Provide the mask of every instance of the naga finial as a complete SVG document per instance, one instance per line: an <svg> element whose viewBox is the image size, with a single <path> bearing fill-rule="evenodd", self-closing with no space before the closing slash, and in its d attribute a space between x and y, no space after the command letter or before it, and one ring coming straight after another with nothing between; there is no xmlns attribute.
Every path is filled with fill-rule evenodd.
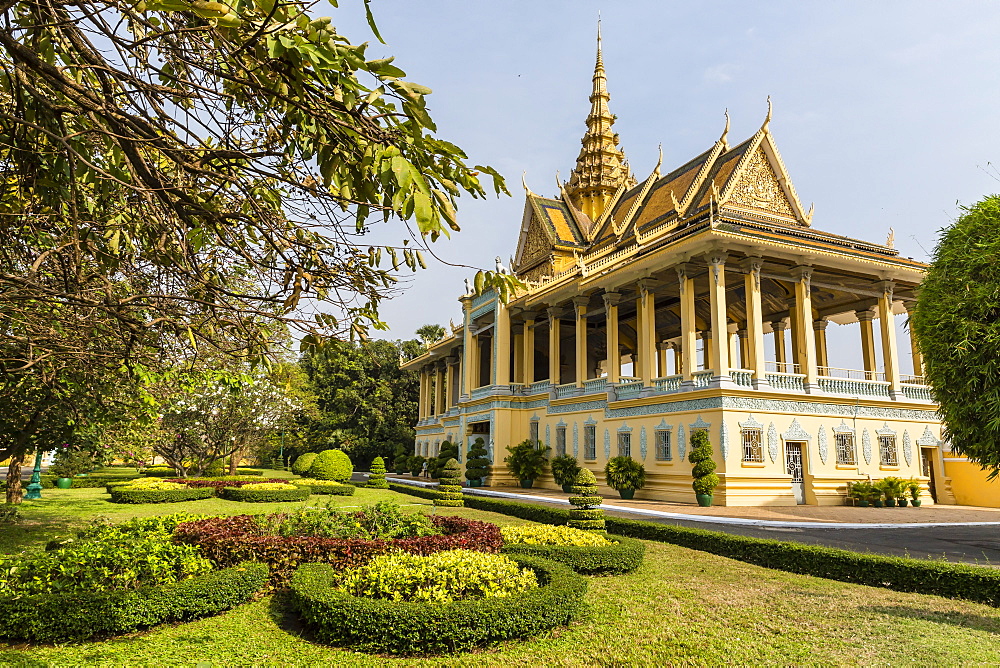
<svg viewBox="0 0 1000 668"><path fill-rule="evenodd" d="M773 106L770 95L768 95L767 100L768 109L766 117L762 127L762 129L767 128L772 118Z"/></svg>
<svg viewBox="0 0 1000 668"><path fill-rule="evenodd" d="M725 125L724 130L721 136L719 141L725 143L730 129L730 117L728 113L728 108L726 108L724 113L725 119Z"/></svg>
<svg viewBox="0 0 1000 668"><path fill-rule="evenodd" d="M660 173L660 168L662 164L663 156L662 143L660 143L659 148L659 154L658 161L654 170L654 175L655 173L658 177Z"/></svg>

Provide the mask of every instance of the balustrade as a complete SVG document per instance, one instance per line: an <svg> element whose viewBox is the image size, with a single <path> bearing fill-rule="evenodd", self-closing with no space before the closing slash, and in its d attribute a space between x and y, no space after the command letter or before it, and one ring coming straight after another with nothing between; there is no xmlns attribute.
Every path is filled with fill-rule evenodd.
<svg viewBox="0 0 1000 668"><path fill-rule="evenodd" d="M805 391L804 382L805 374L783 373L766 373L766 379L773 389L803 392Z"/></svg>
<svg viewBox="0 0 1000 668"><path fill-rule="evenodd" d="M731 369L730 374L733 381L737 386L746 387L752 387L752 383L753 371L742 369Z"/></svg>
<svg viewBox="0 0 1000 668"><path fill-rule="evenodd" d="M710 370L708 371L699 371L692 374L692 381L695 388L709 387L715 372Z"/></svg>
<svg viewBox="0 0 1000 668"><path fill-rule="evenodd" d="M825 366L818 367L819 376L856 380L885 381L885 376L884 372L841 368Z"/></svg>
<svg viewBox="0 0 1000 668"><path fill-rule="evenodd" d="M912 400L933 401L933 395L930 387L912 384L910 383L904 383L901 387L903 395L907 398Z"/></svg>
<svg viewBox="0 0 1000 668"><path fill-rule="evenodd" d="M889 389L890 385L887 381L875 380L865 380L828 377L820 376L818 380L819 387L824 392L857 396L868 396L890 398Z"/></svg>
<svg viewBox="0 0 1000 668"><path fill-rule="evenodd" d="M638 397L641 393L643 389L643 385L640 378L635 378L627 377L621 379L616 389L616 397L620 400L630 398Z"/></svg>
<svg viewBox="0 0 1000 668"><path fill-rule="evenodd" d="M548 379L534 382L527 387L526 394L536 394L550 391L552 385Z"/></svg>
<svg viewBox="0 0 1000 668"><path fill-rule="evenodd" d="M556 387L556 397L559 398L574 396L578 393L578 389L575 383L568 383Z"/></svg>
<svg viewBox="0 0 1000 668"><path fill-rule="evenodd" d="M765 361L765 369L767 372L771 372L783 374L796 374L800 373L799 363L771 361L767 361Z"/></svg>
<svg viewBox="0 0 1000 668"><path fill-rule="evenodd" d="M607 379L603 377L601 378L591 379L584 381L584 393L590 394L591 393L605 392L607 388Z"/></svg>
<svg viewBox="0 0 1000 668"><path fill-rule="evenodd" d="M675 375L654 379L654 386L659 392L666 393L680 391L683 380L683 376L679 374Z"/></svg>

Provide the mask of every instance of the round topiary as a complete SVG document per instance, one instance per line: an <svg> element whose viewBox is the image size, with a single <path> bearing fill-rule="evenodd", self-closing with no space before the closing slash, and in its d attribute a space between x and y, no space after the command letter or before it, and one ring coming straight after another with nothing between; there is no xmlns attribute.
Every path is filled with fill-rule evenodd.
<svg viewBox="0 0 1000 668"><path fill-rule="evenodd" d="M388 489L389 486L386 480L386 468L382 457L376 457L373 462L370 468L370 474L368 480L367 487L382 489Z"/></svg>
<svg viewBox="0 0 1000 668"><path fill-rule="evenodd" d="M301 455L292 463L291 471L296 475L303 476L307 476L309 470L317 456L317 453L309 452Z"/></svg>
<svg viewBox="0 0 1000 668"><path fill-rule="evenodd" d="M449 458L445 464L442 470L436 490L437 494L434 500L434 504L438 506L459 507L464 505L461 483L461 465L453 458Z"/></svg>
<svg viewBox="0 0 1000 668"><path fill-rule="evenodd" d="M467 454L465 477L471 481L482 481L488 474L488 469L491 463L488 457L488 452L485 446L485 441L481 438L477 438L469 450Z"/></svg>
<svg viewBox="0 0 1000 668"><path fill-rule="evenodd" d="M597 481L593 473L588 468L581 468L574 478L570 488L574 496L569 497L569 502L575 506L570 512L569 526L577 529L594 530L604 530L605 524L603 517L603 510L596 508L603 502L603 498L598 494Z"/></svg>
<svg viewBox="0 0 1000 668"><path fill-rule="evenodd" d="M309 470L309 476L321 480L334 480L340 482L345 482L350 479L353 473L353 465L347 454L337 448L321 452L313 462Z"/></svg>

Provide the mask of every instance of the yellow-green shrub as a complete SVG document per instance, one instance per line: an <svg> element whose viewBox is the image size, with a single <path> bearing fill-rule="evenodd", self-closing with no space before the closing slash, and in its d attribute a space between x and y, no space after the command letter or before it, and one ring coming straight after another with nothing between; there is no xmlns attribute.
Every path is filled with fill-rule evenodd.
<svg viewBox="0 0 1000 668"><path fill-rule="evenodd" d="M254 483L243 485L243 489L254 490L293 490L298 488L295 485L287 483L264 482L262 483Z"/></svg>
<svg viewBox="0 0 1000 668"><path fill-rule="evenodd" d="M596 532L586 531L565 526L511 526L500 528L506 544L552 545L561 546L609 546L613 543Z"/></svg>
<svg viewBox="0 0 1000 668"><path fill-rule="evenodd" d="M187 486L181 483L169 482L155 477L153 478L139 479L132 481L124 486L130 489L153 490L176 490L183 489Z"/></svg>

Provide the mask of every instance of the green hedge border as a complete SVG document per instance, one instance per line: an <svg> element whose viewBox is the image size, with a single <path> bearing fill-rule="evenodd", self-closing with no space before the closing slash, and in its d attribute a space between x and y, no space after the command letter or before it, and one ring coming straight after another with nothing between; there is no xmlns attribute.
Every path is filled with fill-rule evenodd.
<svg viewBox="0 0 1000 668"><path fill-rule="evenodd" d="M232 501L255 503L301 501L307 499L312 493L312 487L297 486L296 489L288 490L279 489L275 490L268 490L248 489L244 487L225 487L222 491L221 497Z"/></svg>
<svg viewBox="0 0 1000 668"><path fill-rule="evenodd" d="M293 606L306 621L317 640L336 646L348 647L365 652L413 655L451 654L512 639L527 638L569 623L583 611L587 580L563 564L528 556L512 555L512 559L536 572L541 587L505 598L481 599L444 604L391 601L356 597L331 587L334 570L329 564L303 564L291 579L291 598Z"/></svg>
<svg viewBox="0 0 1000 668"><path fill-rule="evenodd" d="M216 614L247 602L267 584L269 568L263 564L246 562L233 567L168 585L106 592L54 593L0 599L0 639L51 643L119 635L167 622L185 621Z"/></svg>
<svg viewBox="0 0 1000 668"><path fill-rule="evenodd" d="M172 478L177 477L177 473L175 469L167 467L161 467L150 467L142 471L142 476L151 477L159 477ZM236 475L247 476L263 476L265 469L240 467L236 469ZM227 466L223 470L222 476L229 475ZM203 476L207 478L213 476Z"/></svg>
<svg viewBox="0 0 1000 668"><path fill-rule="evenodd" d="M335 482L333 481L314 481L311 479L303 480L290 480L290 483L297 486L311 489L311 494L339 495L340 496L354 496L356 489L354 485L339 483L336 486L317 484L323 482Z"/></svg>
<svg viewBox="0 0 1000 668"><path fill-rule="evenodd" d="M588 575L612 575L630 572L642 565L646 546L641 541L622 536L605 536L615 544L608 546L569 546L518 544L506 544L501 552L508 555L526 555L544 558L566 564L576 572Z"/></svg>
<svg viewBox="0 0 1000 668"><path fill-rule="evenodd" d="M765 539L644 521L607 517L607 532L629 537L668 543L714 554L768 568L851 583L973 601L1000 608L1000 569L941 561L897 557L769 539ZM466 494L466 507L504 514L541 523L566 524L569 518L568 510ZM411 493L406 485L393 484L394 492Z"/></svg>
<svg viewBox="0 0 1000 668"><path fill-rule="evenodd" d="M131 489L126 486L108 486L108 492L111 497L111 502L133 504L182 502L210 498L215 496L214 489L210 487L206 488L189 488L165 490Z"/></svg>

